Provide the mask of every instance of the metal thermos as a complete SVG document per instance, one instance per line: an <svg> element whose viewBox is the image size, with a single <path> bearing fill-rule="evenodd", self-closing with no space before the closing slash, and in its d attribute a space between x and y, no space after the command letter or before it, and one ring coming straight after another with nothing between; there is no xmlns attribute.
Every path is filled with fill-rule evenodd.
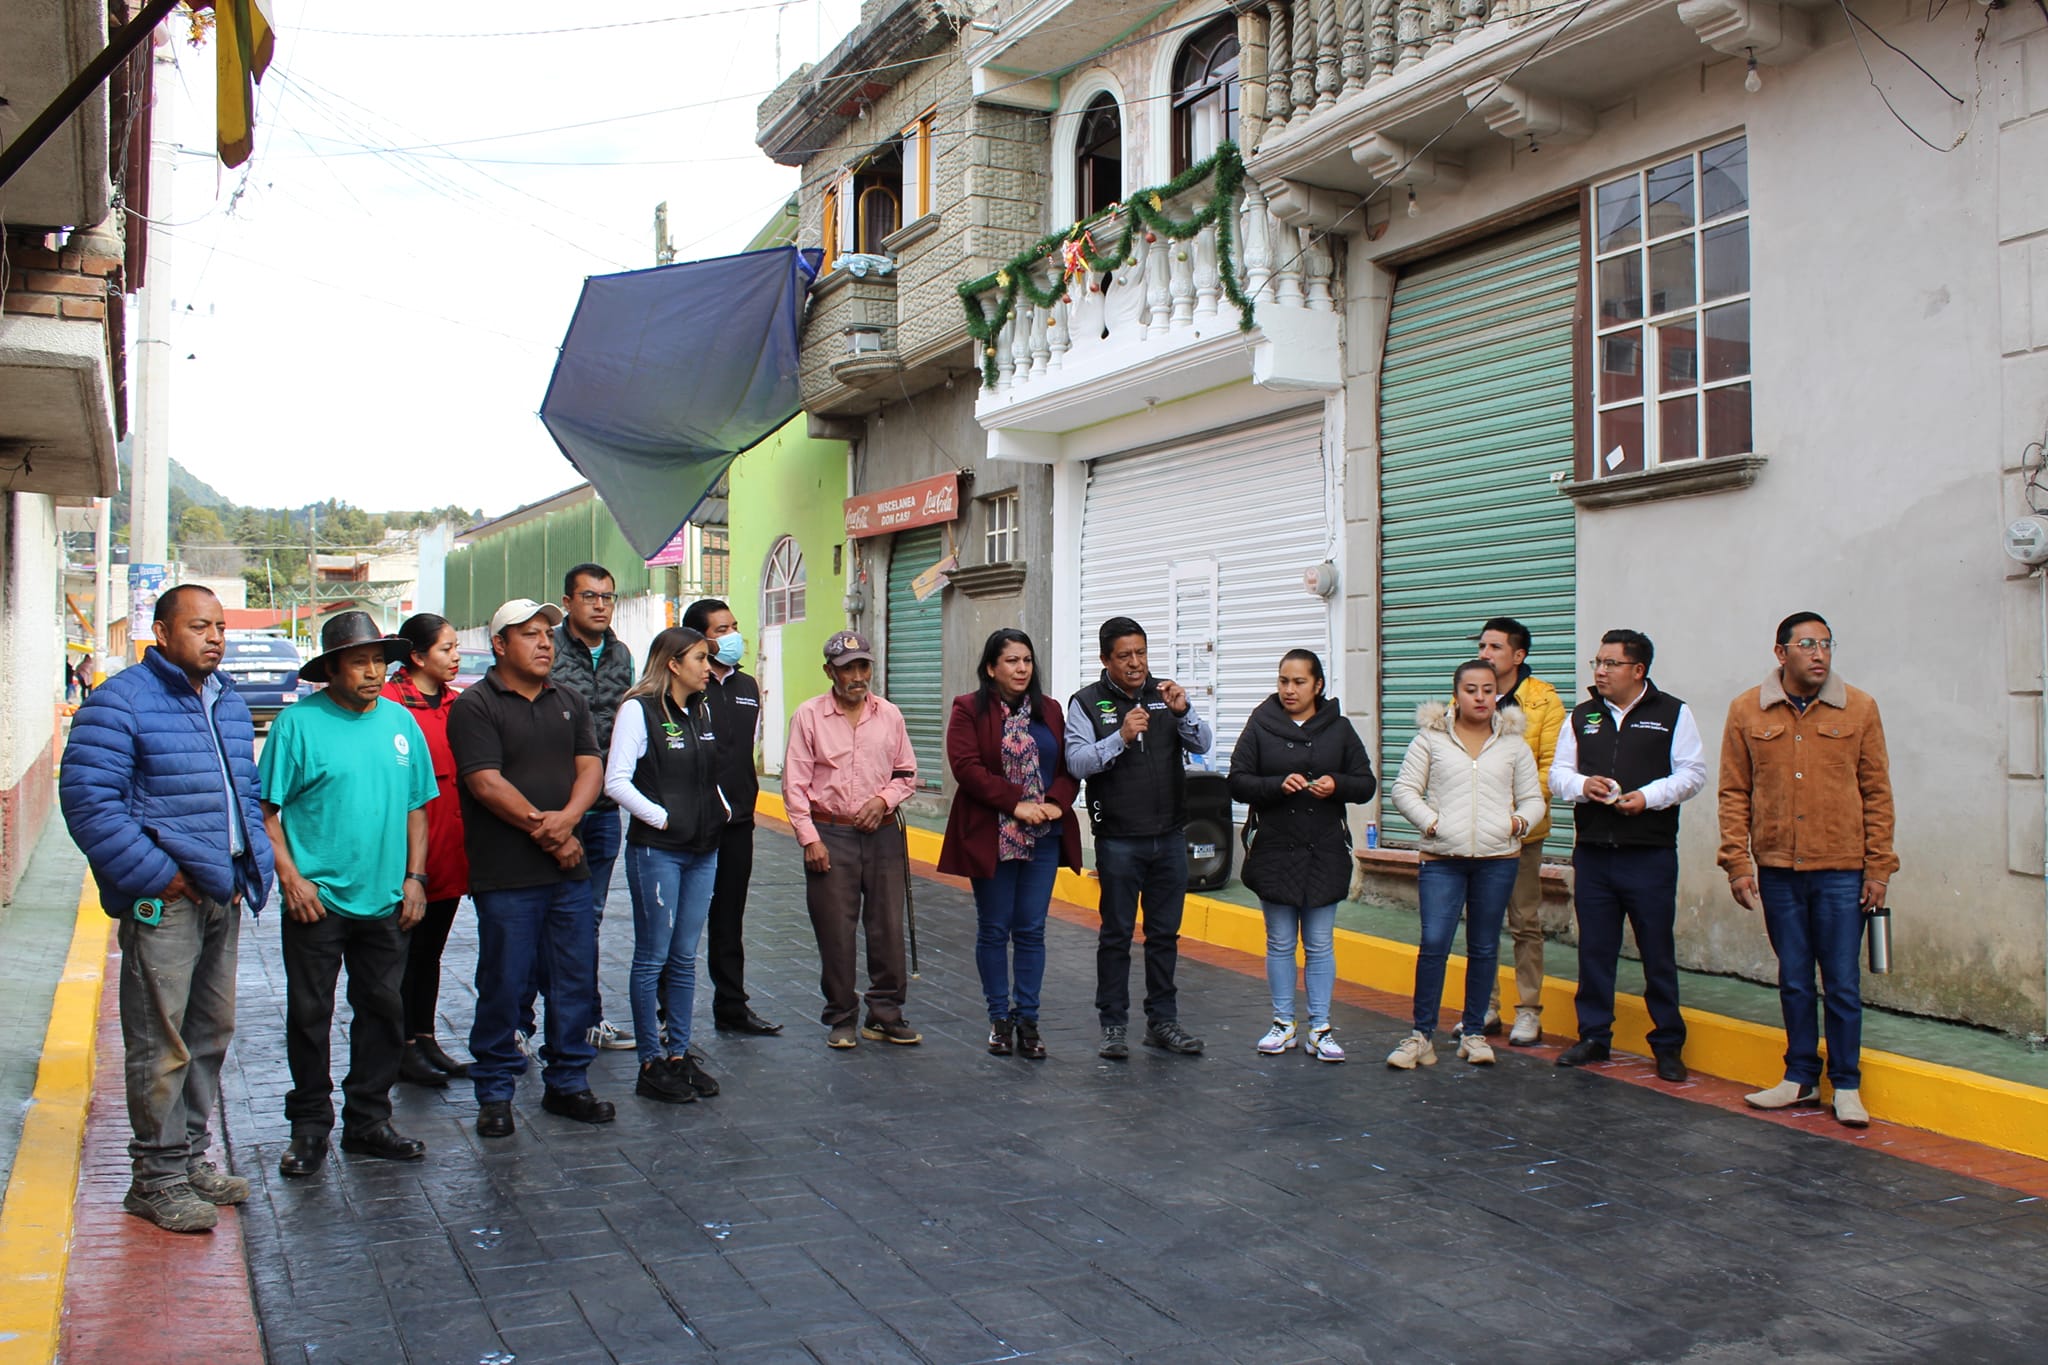
<svg viewBox="0 0 2048 1365"><path fill-rule="evenodd" d="M1867 930L1867 965L1869 973L1879 975L1891 973L1891 912L1889 907L1879 907L1866 912Z"/></svg>

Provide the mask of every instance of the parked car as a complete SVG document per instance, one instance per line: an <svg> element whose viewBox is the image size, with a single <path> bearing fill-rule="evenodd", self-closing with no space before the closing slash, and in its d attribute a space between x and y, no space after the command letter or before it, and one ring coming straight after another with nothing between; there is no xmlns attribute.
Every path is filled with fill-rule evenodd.
<svg viewBox="0 0 2048 1365"><path fill-rule="evenodd" d="M286 637L269 633L229 631L220 668L230 676L260 727L266 726L286 706L295 703L302 694L299 671L303 660L296 646Z"/></svg>
<svg viewBox="0 0 2048 1365"><path fill-rule="evenodd" d="M494 663L494 653L488 648L466 648L460 650L459 670L454 685L459 688L466 689L477 684Z"/></svg>

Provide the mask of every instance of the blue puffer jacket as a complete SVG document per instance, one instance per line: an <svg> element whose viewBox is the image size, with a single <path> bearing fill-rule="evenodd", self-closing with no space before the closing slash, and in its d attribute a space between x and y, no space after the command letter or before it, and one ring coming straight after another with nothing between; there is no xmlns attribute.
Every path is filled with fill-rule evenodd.
<svg viewBox="0 0 2048 1365"><path fill-rule="evenodd" d="M184 673L151 647L140 664L127 668L96 689L74 716L60 776L59 801L70 835L88 858L106 913L118 918L129 914L136 900L156 895L178 873L209 898L225 902L238 893L253 912L266 902L273 875L273 855L263 824L251 713L225 674L210 726L203 700ZM219 761L224 752L235 784L244 832L245 855L233 861Z"/></svg>

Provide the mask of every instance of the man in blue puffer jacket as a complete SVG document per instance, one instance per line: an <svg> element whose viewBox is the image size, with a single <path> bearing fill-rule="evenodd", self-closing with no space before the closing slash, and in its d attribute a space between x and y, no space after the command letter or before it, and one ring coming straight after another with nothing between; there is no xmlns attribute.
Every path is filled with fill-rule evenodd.
<svg viewBox="0 0 2048 1365"><path fill-rule="evenodd" d="M217 1103L220 1067L233 1032L240 905L259 911L272 883L273 861L260 807L252 717L229 679L217 671L224 651L226 618L219 599L202 587L182 584L161 595L154 612L155 647L92 694L73 719L58 788L68 829L89 862L106 913L117 920L122 958L120 996L134 1178L123 1207L171 1231L200 1233L216 1225L216 1205L239 1204L250 1192L247 1180L224 1173L208 1158L210 1117Z"/></svg>

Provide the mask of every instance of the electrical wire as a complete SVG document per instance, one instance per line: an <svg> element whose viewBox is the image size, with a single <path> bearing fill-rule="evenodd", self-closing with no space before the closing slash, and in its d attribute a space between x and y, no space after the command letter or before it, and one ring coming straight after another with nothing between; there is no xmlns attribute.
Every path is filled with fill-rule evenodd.
<svg viewBox="0 0 2048 1365"><path fill-rule="evenodd" d="M461 33L437 32L399 33L327 29L293 26L292 33L370 39L429 40L470 40L548 36L637 28L759 12L785 8L792 0L767 0L762 3L696 13L546 29Z"/></svg>
<svg viewBox="0 0 2048 1365"><path fill-rule="evenodd" d="M1922 133L1900 113L1888 94L1878 82L1858 32L1859 26L1907 61L1954 102L1961 104L1966 102L1930 73L1916 60L1885 38L1850 9L1847 0L1836 0L1849 22L1849 32L1863 65L1871 88L1876 91L1887 110L1899 124L1917 140L1932 150L1945 155L1960 147L1974 126L1974 111L1970 124L1947 146L1939 145ZM1979 34L1978 49L1980 53L1987 25Z"/></svg>

